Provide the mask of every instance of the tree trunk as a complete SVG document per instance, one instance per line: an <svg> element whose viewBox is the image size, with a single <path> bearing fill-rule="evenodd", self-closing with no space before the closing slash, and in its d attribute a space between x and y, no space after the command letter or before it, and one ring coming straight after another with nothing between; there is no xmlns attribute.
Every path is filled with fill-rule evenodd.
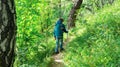
<svg viewBox="0 0 120 67"><path fill-rule="evenodd" d="M77 0L74 4L74 5L71 10L68 18L68 28L75 27L75 22L77 14L77 10L79 10L81 5L83 1L84 0Z"/></svg>
<svg viewBox="0 0 120 67"><path fill-rule="evenodd" d="M0 67L13 67L14 58L15 54L15 45L16 39L15 41L16 37L16 27L17 29L16 25L15 21L16 23L16 14L14 0L0 0Z"/></svg>
<svg viewBox="0 0 120 67"><path fill-rule="evenodd" d="M61 4L61 0L59 0L59 18L63 17L62 16Z"/></svg>
<svg viewBox="0 0 120 67"><path fill-rule="evenodd" d="M114 1L115 0L109 0L109 3L112 5Z"/></svg>

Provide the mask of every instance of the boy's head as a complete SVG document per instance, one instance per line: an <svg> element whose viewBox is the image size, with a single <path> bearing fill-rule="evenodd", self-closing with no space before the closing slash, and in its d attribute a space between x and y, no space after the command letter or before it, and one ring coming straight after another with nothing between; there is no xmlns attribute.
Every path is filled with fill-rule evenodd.
<svg viewBox="0 0 120 67"><path fill-rule="evenodd" d="M58 19L62 22L65 20L62 18Z"/></svg>

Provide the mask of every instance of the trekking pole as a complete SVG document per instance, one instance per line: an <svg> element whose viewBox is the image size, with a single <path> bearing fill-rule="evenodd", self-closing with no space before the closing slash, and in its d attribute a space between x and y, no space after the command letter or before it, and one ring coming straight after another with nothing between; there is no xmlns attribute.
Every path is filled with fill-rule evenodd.
<svg viewBox="0 0 120 67"><path fill-rule="evenodd" d="M68 40L69 31L67 34L67 42ZM68 27L68 22L67 25L67 32L69 28Z"/></svg>

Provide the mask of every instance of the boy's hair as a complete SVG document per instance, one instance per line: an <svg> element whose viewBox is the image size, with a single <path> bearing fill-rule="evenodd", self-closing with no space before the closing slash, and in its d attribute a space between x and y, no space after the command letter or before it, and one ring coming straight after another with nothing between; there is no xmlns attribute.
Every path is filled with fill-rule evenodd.
<svg viewBox="0 0 120 67"><path fill-rule="evenodd" d="M63 18L58 19L61 20L62 23L64 20Z"/></svg>

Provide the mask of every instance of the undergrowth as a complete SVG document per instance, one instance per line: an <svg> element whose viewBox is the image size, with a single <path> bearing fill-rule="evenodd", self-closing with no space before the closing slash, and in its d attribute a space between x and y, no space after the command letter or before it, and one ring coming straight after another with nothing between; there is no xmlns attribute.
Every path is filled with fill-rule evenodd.
<svg viewBox="0 0 120 67"><path fill-rule="evenodd" d="M76 37L67 45L66 50L66 52L64 54L64 59L66 67L119 67L120 65L120 7L119 9L120 2L116 3L118 4L114 4L111 6L106 6L102 9L96 12L96 14L85 17L84 19L87 22L80 22L84 20L82 19L79 19L77 22L80 24L78 25L84 27L86 29L82 35L77 34L77 36L75 36L75 34L76 33L71 33ZM79 29L81 29L80 27L76 30L77 33Z"/></svg>

